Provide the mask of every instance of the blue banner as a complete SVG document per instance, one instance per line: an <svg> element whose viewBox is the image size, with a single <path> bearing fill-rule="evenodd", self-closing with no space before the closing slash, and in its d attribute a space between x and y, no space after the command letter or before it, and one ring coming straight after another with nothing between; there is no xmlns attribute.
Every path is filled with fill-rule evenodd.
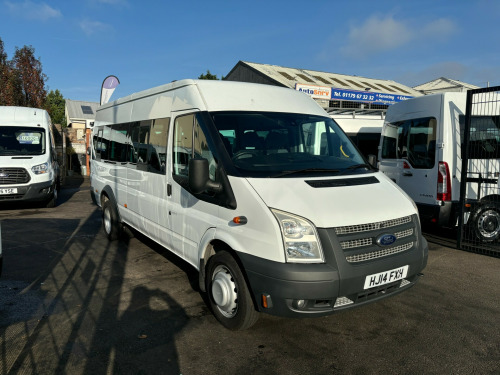
<svg viewBox="0 0 500 375"><path fill-rule="evenodd" d="M346 100L355 101L368 102L376 104L392 104L409 99L413 98L413 96L408 96L393 94L375 92L350 90L331 88L331 99L336 100Z"/></svg>

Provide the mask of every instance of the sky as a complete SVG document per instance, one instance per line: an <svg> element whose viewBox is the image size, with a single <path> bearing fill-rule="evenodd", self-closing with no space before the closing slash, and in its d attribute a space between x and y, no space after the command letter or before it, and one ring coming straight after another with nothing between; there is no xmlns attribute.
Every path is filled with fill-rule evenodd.
<svg viewBox="0 0 500 375"><path fill-rule="evenodd" d="M481 87L500 85L500 33L498 25L500 18L500 0L417 0L413 1L363 0L296 0L208 1L188 0L180 1L156 0L0 0L0 35L9 60L13 57L17 47L32 46L48 78L46 84L49 91L58 89L66 99L99 102L102 81L110 74L119 77L120 83L111 100L176 80L198 77L208 71L220 78L228 74L238 61L243 61L396 81L411 87L442 77L458 80Z"/></svg>

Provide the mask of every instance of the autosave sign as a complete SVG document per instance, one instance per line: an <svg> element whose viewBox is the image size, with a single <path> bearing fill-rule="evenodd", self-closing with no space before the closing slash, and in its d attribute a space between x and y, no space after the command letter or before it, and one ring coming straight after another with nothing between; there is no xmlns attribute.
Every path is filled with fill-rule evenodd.
<svg viewBox="0 0 500 375"><path fill-rule="evenodd" d="M315 99L325 99L329 100L331 97L332 93L332 89L329 87L312 85L300 84L296 84L296 90L304 93L310 96Z"/></svg>

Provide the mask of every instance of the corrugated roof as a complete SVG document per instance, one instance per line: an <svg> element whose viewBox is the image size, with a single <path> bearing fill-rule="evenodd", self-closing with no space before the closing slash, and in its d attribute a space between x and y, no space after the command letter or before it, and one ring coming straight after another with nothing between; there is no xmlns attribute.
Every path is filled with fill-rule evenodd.
<svg viewBox="0 0 500 375"><path fill-rule="evenodd" d="M294 88L297 83L340 88L341 89L348 89L360 91L367 91L380 92L406 96L422 96L420 92L412 88L391 80L384 80L326 72L305 69L291 68L274 65L254 63L242 61L239 62L252 68L280 83L287 87Z"/></svg>
<svg viewBox="0 0 500 375"><path fill-rule="evenodd" d="M439 78L431 81L414 87L412 87L416 90L423 92L441 90L455 90L460 88L464 88L465 90L472 89L476 89L480 87L474 85L451 79L443 77Z"/></svg>
<svg viewBox="0 0 500 375"><path fill-rule="evenodd" d="M100 103L95 102L77 101L68 99L66 102L66 108L67 116L70 120L73 119L87 119L91 120L95 119L96 114L96 110Z"/></svg>

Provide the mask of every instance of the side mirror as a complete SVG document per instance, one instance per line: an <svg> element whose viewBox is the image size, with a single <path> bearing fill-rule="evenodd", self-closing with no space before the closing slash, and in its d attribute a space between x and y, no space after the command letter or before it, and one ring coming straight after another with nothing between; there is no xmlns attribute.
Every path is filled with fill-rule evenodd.
<svg viewBox="0 0 500 375"><path fill-rule="evenodd" d="M368 156L368 160L369 164L375 168L377 168L377 159L376 155L370 154Z"/></svg>
<svg viewBox="0 0 500 375"><path fill-rule="evenodd" d="M199 194L207 190L213 192L217 193L222 191L222 185L219 183L211 181L209 177L209 167L208 160L200 158L200 159L195 158L189 160L188 169L188 181L190 190L194 194Z"/></svg>

